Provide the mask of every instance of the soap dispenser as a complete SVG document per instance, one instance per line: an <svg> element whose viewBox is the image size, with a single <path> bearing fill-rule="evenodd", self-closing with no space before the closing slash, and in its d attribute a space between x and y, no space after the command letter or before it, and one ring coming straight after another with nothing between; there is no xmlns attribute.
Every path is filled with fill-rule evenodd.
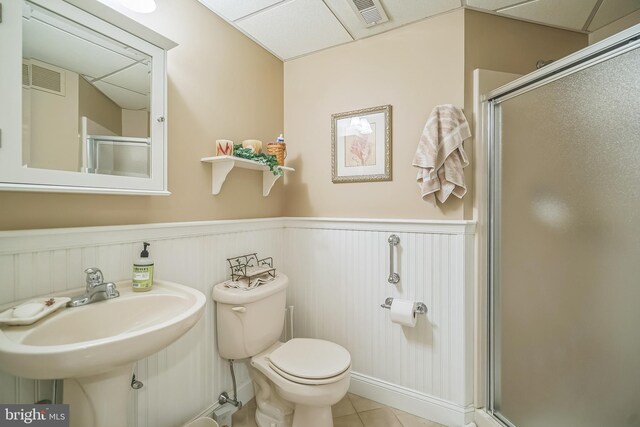
<svg viewBox="0 0 640 427"><path fill-rule="evenodd" d="M133 263L133 270L132 289L136 292L143 292L151 290L153 283L153 276L154 264L153 260L149 258L149 253L146 248L151 244L145 241L142 246L144 246L139 258Z"/></svg>

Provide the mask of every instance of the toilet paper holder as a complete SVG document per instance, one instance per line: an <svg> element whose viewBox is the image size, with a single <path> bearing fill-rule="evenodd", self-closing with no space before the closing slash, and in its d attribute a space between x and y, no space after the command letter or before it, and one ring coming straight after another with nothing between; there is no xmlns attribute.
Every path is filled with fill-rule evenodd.
<svg viewBox="0 0 640 427"><path fill-rule="evenodd" d="M426 314L427 312L427 306L422 302L417 302L415 306L415 308L414 312L417 314ZM394 299L393 297L387 297L385 300L384 304L379 305L381 308L390 309Z"/></svg>

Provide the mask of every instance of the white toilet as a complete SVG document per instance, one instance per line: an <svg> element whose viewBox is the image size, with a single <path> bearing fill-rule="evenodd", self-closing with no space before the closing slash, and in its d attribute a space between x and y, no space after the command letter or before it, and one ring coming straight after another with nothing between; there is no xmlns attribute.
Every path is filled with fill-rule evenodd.
<svg viewBox="0 0 640 427"><path fill-rule="evenodd" d="M251 358L251 374L256 396L256 421L260 427L333 427L331 406L341 400L347 392L350 381L351 359L349 352L341 346L325 340L297 338L284 343L278 341L284 325L287 277L279 272L274 280L249 291L225 287L224 283L216 285L213 290L213 298L217 303L217 319L218 347L221 357L233 360Z"/></svg>

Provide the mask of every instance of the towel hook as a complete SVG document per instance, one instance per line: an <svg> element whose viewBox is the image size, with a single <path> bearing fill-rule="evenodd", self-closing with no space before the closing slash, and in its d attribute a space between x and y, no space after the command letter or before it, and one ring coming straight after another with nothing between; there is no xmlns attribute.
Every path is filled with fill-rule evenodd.
<svg viewBox="0 0 640 427"><path fill-rule="evenodd" d="M395 284L399 283L400 279L399 275L394 271L394 258L393 254L394 252L393 248L399 244L400 240L398 236L393 234L388 237L389 249L390 262L389 260L390 267L390 274L388 278L388 283Z"/></svg>

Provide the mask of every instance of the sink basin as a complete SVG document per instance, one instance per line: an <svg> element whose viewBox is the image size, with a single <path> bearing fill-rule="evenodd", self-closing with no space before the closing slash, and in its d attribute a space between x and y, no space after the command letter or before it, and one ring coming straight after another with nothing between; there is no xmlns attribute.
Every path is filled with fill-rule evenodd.
<svg viewBox="0 0 640 427"><path fill-rule="evenodd" d="M200 291L189 287L161 280L154 280L153 290L146 292L133 292L130 281L116 283L120 297L78 307L64 308L28 326L4 326L0 328L0 368L14 375L34 379L65 379L64 390L65 402L68 398L80 405L91 406L78 417L73 418L74 406L70 407L73 425L126 425L126 398L134 362L155 353L172 343L193 327L202 315L206 299ZM124 413L124 420L114 424L113 410ZM103 398L121 407L112 407L105 411ZM122 393L123 399L114 399L114 393ZM85 415L92 416L94 420L84 419ZM67 379L75 379L74 384L68 383Z"/></svg>
<svg viewBox="0 0 640 427"><path fill-rule="evenodd" d="M141 293L132 291L130 282L116 283L120 297L79 307L65 308L31 325L25 326L7 326L0 328L0 367L13 375L36 379L55 379L99 374L146 357L166 347L190 329L201 316L206 299L198 290L166 281L156 280L152 291Z"/></svg>

